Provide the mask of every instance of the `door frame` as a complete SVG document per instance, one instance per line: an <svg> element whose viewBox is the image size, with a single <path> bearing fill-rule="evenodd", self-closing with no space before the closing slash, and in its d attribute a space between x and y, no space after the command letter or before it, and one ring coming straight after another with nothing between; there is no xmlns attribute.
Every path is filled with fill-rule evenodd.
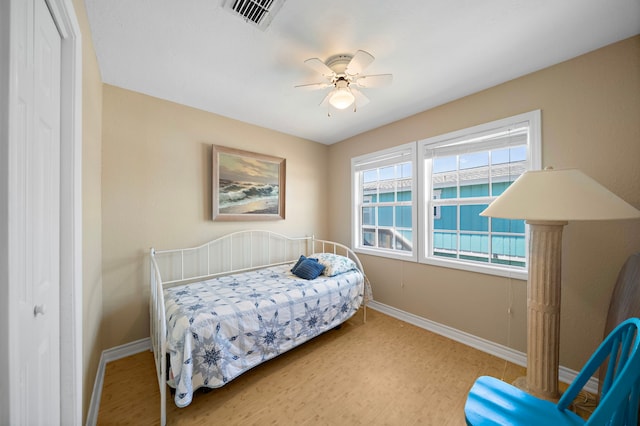
<svg viewBox="0 0 640 426"><path fill-rule="evenodd" d="M47 0L54 20L61 34L62 43L61 68L61 226L60 234L61 242L60 317L60 371L61 375L60 388L61 402L61 424L82 424L83 406L82 379L83 375L82 316L82 181L82 55L81 32L71 0Z"/></svg>
<svg viewBox="0 0 640 426"><path fill-rule="evenodd" d="M71 0L45 0L61 37L61 154L60 199L61 203L60 222L60 398L60 424L81 425L83 409L82 377L83 373L82 318L82 59L81 32ZM14 90L17 78L12 73L20 46L12 35L25 30L23 19L12 19L18 4L25 0L10 0L0 2L0 62L0 95L8 101L0 103L0 124L6 124L5 131L0 132L0 154L4 154L0 164L4 169L0 174L0 200L7 208L0 208L0 266L6 267L0 274L0 295L4 296L0 302L0 309L4 311L3 322L0 326L0 338L9 343L0 352L0 367L7 368L10 383L17 383L17 369L11 364L20 362L20 357L13 354L10 349L20 337L19 326L12 316L12 298L15 293L11 287L17 283L10 279L13 271L24 270L26 262L23 256L11 256L12 250L17 248L10 227L15 215L11 202L17 196L8 171L16 167L15 156L9 155L15 148L16 117L18 113L11 108L11 94ZM0 423L16 421L21 402L14 399L5 384L0 390Z"/></svg>
<svg viewBox="0 0 640 426"><path fill-rule="evenodd" d="M71 0L47 0L53 18L60 32L62 44L61 65L61 218L60 240L61 247L60 308L60 370L61 424L82 424L83 406L82 378L83 374L82 320L83 316L82 281L82 57L81 32Z"/></svg>

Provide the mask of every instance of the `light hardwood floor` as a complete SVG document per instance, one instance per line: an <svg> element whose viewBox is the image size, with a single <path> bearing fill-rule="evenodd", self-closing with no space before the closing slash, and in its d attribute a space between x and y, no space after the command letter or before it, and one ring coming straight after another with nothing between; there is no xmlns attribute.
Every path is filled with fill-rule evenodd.
<svg viewBox="0 0 640 426"><path fill-rule="evenodd" d="M168 425L262 425L269 424L322 425L465 425L463 409L467 393L476 378L481 375L491 375L510 382L526 373L523 368L370 309L367 313L367 323L363 324L361 311L339 329L330 331L307 343L251 370L221 388L195 394L192 404L185 408L177 408L170 396L167 404ZM145 352L107 364L97 425L155 425L159 423L159 394L151 352Z"/></svg>

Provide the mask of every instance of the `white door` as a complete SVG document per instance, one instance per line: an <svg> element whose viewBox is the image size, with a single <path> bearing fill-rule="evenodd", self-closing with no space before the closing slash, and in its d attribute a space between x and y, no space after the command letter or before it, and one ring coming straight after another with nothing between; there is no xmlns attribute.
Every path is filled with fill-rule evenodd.
<svg viewBox="0 0 640 426"><path fill-rule="evenodd" d="M0 425L82 424L82 276L81 117L82 59L81 34L72 4L69 0L0 0L0 309L5 318L0 324Z"/></svg>
<svg viewBox="0 0 640 426"><path fill-rule="evenodd" d="M25 424L34 425L58 424L60 420L60 300L60 80L61 39L44 0L34 0L32 105L26 109L32 112L29 116L25 151L26 167L25 197L26 211L25 243L26 249L26 282L21 315L27 333L21 339L23 359L21 363L25 394L22 399L26 402Z"/></svg>

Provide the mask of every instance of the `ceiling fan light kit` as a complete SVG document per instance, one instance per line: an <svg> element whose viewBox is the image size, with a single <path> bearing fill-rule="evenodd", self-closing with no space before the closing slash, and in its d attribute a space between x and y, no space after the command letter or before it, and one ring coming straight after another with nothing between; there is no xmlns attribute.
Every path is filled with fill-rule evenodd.
<svg viewBox="0 0 640 426"><path fill-rule="evenodd" d="M349 85L347 81L343 79L339 79L335 85L336 89L330 93L332 93L329 99L329 103L334 107L341 110L347 108L354 103L355 97L349 89Z"/></svg>
<svg viewBox="0 0 640 426"><path fill-rule="evenodd" d="M362 71L376 59L369 53L359 49L354 55L342 54L332 56L324 62L318 58L306 59L305 64L322 75L325 81L315 83L299 85L294 87L315 90L332 88L319 105L323 106L327 105L339 110L343 110L353 105L356 112L356 105L363 106L370 101L358 88L369 88L385 86L392 83L392 74L368 75L361 75Z"/></svg>

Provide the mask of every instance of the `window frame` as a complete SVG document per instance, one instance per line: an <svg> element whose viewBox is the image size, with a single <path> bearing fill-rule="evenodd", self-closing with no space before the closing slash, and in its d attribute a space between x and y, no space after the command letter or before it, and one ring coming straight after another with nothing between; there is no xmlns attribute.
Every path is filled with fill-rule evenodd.
<svg viewBox="0 0 640 426"><path fill-rule="evenodd" d="M525 260L526 264L524 268L509 267L489 263L471 262L435 256L430 253L429 237L433 234L433 218L424 214L430 210L430 202L431 188L425 177L431 176L431 171L425 160L428 150L445 146L468 146L474 142L463 143L469 140L503 130L524 123L528 123L528 130L526 170L541 170L541 114L540 110L533 111L451 132L418 141L418 153L417 160L419 195L419 213L418 249L420 263L526 280L528 276L529 254L529 227L525 224ZM496 197L487 196L467 199L471 202L485 203ZM459 206L463 204L457 202L451 205ZM462 149L451 151L461 153ZM458 229L458 233L463 231Z"/></svg>
<svg viewBox="0 0 640 426"><path fill-rule="evenodd" d="M439 205L430 204L431 191L430 186L426 184L425 176L431 176L431 171L424 160L427 150L444 146L455 146L462 141L484 136L523 123L528 123L528 130L526 170L540 170L542 145L541 134L541 110L535 110L440 135L351 158L351 232L352 246L355 252L365 254L481 273L526 280L528 276L529 256L529 227L525 222L525 268L520 268L488 263L471 262L430 255L427 243L433 229L433 218L425 214L433 208L432 213L439 209ZM362 231L360 198L362 187L359 177L362 171L384 165L403 163L409 161L412 165L411 204L412 230L412 252L405 252L395 249L385 249L362 245L360 241ZM472 201L486 201L493 197L468 198ZM457 229L458 234L463 230Z"/></svg>
<svg viewBox="0 0 640 426"><path fill-rule="evenodd" d="M352 247L356 253L366 254L408 261L417 262L418 258L417 242L418 238L417 228L418 212L418 196L416 182L417 177L416 162L417 147L414 142L351 158L351 231ZM360 201L362 186L360 178L364 171L385 166L401 164L401 163L411 162L411 219L412 251L405 251L367 246L361 244L362 218L360 213L363 205ZM396 202L384 202L390 206L401 205L406 205L406 202L401 204Z"/></svg>

